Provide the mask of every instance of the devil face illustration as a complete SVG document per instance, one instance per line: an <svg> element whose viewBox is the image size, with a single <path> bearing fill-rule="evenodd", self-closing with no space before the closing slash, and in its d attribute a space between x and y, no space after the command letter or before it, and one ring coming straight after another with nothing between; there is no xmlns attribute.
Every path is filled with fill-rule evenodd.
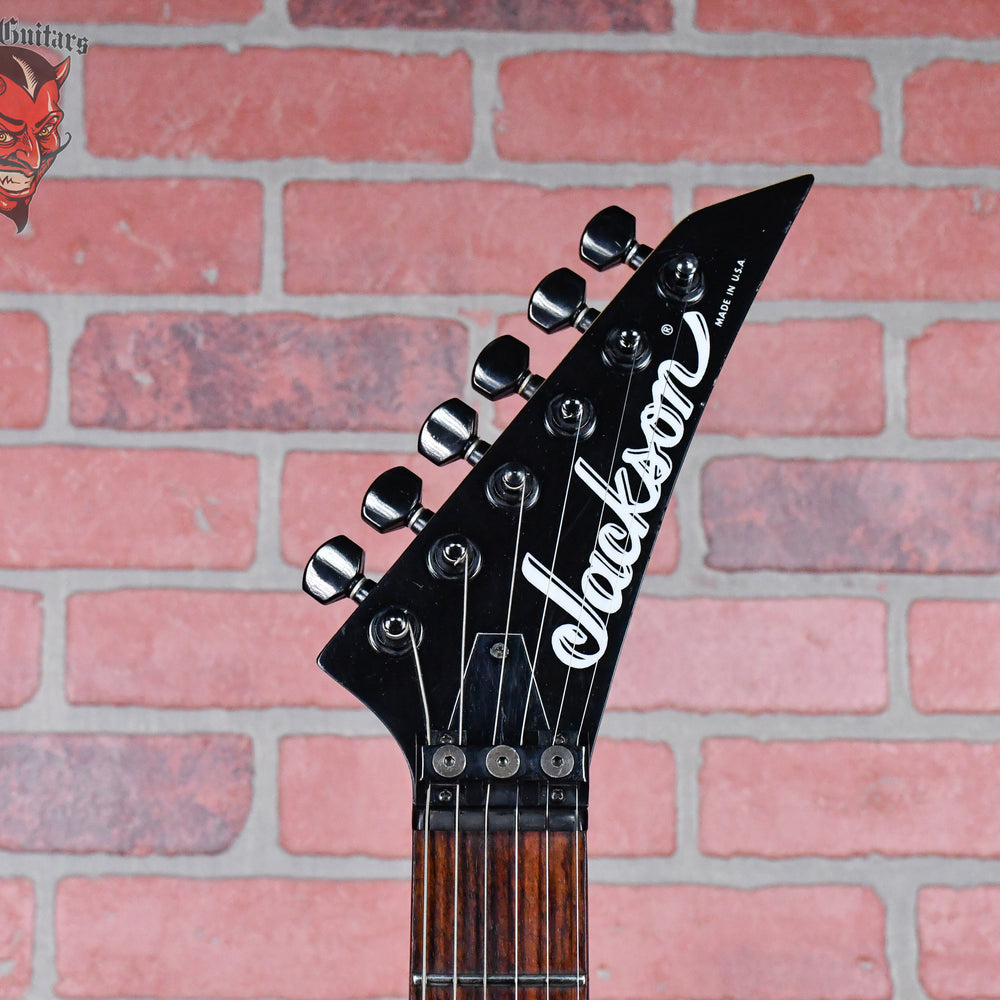
<svg viewBox="0 0 1000 1000"><path fill-rule="evenodd" d="M54 67L42 56L30 50L17 47L0 47L0 213L10 218L21 232L27 222L29 204L40 180L60 151L59 126L63 116L58 104L59 90L69 71L69 58Z"/></svg>

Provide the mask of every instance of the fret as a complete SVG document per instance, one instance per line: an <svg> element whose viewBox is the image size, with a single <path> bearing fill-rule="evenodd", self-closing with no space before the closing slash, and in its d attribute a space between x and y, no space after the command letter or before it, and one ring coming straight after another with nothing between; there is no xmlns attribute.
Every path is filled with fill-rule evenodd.
<svg viewBox="0 0 1000 1000"><path fill-rule="evenodd" d="M584 832L547 831L465 830L453 831L418 829L413 838L413 889L410 1000L569 1000L587 1000L586 855ZM426 930L424 899L425 884L427 889Z"/></svg>

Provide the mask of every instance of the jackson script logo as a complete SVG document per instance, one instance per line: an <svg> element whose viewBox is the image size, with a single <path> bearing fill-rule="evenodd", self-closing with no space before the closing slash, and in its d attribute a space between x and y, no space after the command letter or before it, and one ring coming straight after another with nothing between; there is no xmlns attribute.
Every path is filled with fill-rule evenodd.
<svg viewBox="0 0 1000 1000"><path fill-rule="evenodd" d="M54 66L42 55L30 49L16 46L1 46L0 51L0 213L11 219L21 233L27 224L30 203L41 179L71 138L67 133L66 143L61 145L59 128L64 115L59 105L60 90L68 75L70 62L68 57ZM0 37L9 37L8 31L0 31ZM9 21L3 21L0 27L9 27Z"/></svg>
<svg viewBox="0 0 1000 1000"><path fill-rule="evenodd" d="M702 313L688 310L682 322L693 338L698 358L693 371L674 359L661 362L653 385L652 398L641 413L640 424L644 446L624 449L609 483L583 459L576 460L573 473L604 502L605 508L618 519L601 524L578 594L532 554L526 553L520 568L525 579L572 618L554 629L550 640L557 658L570 668L586 669L597 663L608 647L607 618L621 609L622 595L633 579L632 569L650 527L643 515L658 507L664 484L673 471L672 449L682 440L694 407L680 387L695 388L705 376L711 351L709 327Z"/></svg>

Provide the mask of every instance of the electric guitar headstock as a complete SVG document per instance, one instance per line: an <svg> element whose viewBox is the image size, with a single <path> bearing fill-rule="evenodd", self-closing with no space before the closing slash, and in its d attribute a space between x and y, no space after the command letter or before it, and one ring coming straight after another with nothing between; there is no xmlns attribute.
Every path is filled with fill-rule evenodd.
<svg viewBox="0 0 1000 1000"><path fill-rule="evenodd" d="M320 546L307 565L302 586L322 604L349 596L360 605L319 656L320 666L370 707L403 749L413 773L417 821L433 826L436 807L482 813L484 799L499 808L516 802L523 816L544 814L547 827L579 825L586 813L589 760L624 634L674 483L709 395L747 311L813 181L807 174L694 212L653 249L635 241L635 218L616 206L601 211L587 226L581 242L582 259L600 270L622 263L636 271L602 312L586 305L584 279L564 268L549 274L531 296L528 318L549 333L572 326L582 334L548 379L531 373L526 345L503 336L485 348L474 366L473 386L491 401L517 393L527 402L495 443L479 438L476 411L457 398L434 409L420 432L418 450L435 464L468 461L470 472L436 513L422 507L420 479L401 466L379 476L364 498L361 516L378 531L409 528L417 535L378 583L364 575L364 551L342 535Z"/></svg>

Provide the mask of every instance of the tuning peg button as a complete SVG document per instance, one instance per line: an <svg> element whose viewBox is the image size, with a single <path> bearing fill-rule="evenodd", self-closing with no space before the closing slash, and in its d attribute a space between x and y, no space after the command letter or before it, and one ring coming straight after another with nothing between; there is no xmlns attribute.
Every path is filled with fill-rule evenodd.
<svg viewBox="0 0 1000 1000"><path fill-rule="evenodd" d="M584 332L599 315L598 310L588 307L585 300L586 284L584 278L567 268L559 268L543 278L531 295L528 310L528 319L547 333L553 333L571 325Z"/></svg>
<svg viewBox="0 0 1000 1000"><path fill-rule="evenodd" d="M303 589L323 605L348 597L360 604L368 595L374 585L373 581L364 576L365 555L363 550L349 538L341 535L331 539L318 548L308 561L303 576Z"/></svg>
<svg viewBox="0 0 1000 1000"><path fill-rule="evenodd" d="M388 470L377 477L365 494L361 511L362 519L381 534L406 526L417 532L421 531L433 515L431 511L421 505L422 483L420 477L405 467L399 466Z"/></svg>
<svg viewBox="0 0 1000 1000"><path fill-rule="evenodd" d="M593 217L584 229L580 246L580 257L600 272L622 262L637 270L653 250L649 247L636 241L636 219L632 214L617 206L609 206Z"/></svg>
<svg viewBox="0 0 1000 1000"><path fill-rule="evenodd" d="M490 444L477 436L478 416L473 408L458 398L453 398L435 408L425 421L418 438L418 452L437 465L444 465L463 457L471 464L476 464L488 450Z"/></svg>
<svg viewBox="0 0 1000 1000"><path fill-rule="evenodd" d="M488 399L495 401L517 393L526 399L531 397L544 382L543 378L529 371L529 347L513 336L503 335L488 344L480 353L475 364L472 377L472 386Z"/></svg>

